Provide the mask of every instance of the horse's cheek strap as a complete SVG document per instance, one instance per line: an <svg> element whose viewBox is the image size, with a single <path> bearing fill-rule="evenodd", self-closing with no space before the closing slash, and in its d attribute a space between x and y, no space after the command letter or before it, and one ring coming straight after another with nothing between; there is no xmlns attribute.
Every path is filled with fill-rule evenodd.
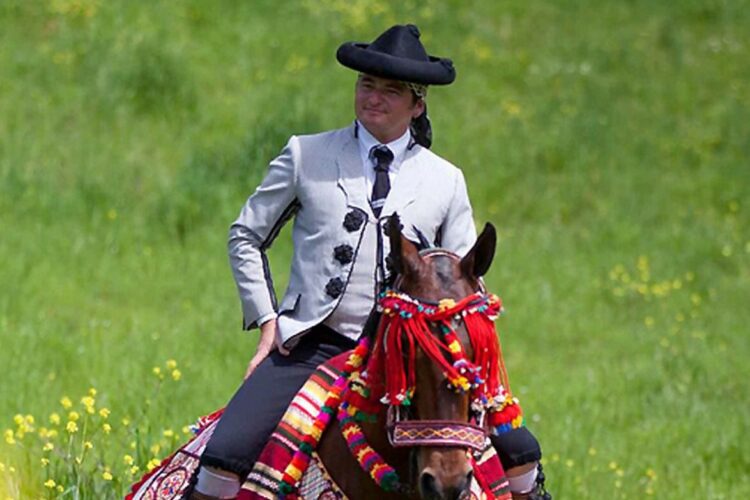
<svg viewBox="0 0 750 500"><path fill-rule="evenodd" d="M482 450L485 445L487 435L485 429L471 424L460 423L452 421L429 420L396 422L389 429L389 436L392 446L397 447L431 446L450 447L467 447L477 450Z"/></svg>

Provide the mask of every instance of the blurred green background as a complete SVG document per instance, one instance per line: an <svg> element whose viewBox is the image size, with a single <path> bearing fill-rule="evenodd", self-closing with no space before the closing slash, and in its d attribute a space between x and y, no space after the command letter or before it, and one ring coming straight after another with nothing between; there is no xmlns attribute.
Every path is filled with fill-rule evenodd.
<svg viewBox="0 0 750 500"><path fill-rule="evenodd" d="M256 338L240 330L241 314L225 251L228 226L289 136L345 126L352 121L354 73L335 62L335 50L343 40L369 41L393 23L418 23L429 52L453 58L459 76L452 87L431 89L428 100L435 133L434 150L464 169L478 224L491 220L499 229L500 243L487 283L505 302L507 313L498 323L513 388L523 404L529 426L542 442L549 489L559 498L740 498L750 494L750 387L750 54L750 4L746 1L487 1L198 1L1 0L0 5L0 395L0 498L116 498L149 465L183 440L182 426L226 403L240 381ZM291 247L285 232L270 251L277 285L283 291ZM95 387L96 411L78 400ZM64 430L71 419L82 427L75 434Z"/></svg>

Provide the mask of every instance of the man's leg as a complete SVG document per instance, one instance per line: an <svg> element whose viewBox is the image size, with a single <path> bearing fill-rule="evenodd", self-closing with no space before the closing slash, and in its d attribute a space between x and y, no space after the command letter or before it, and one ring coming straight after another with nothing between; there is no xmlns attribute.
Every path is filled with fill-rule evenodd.
<svg viewBox="0 0 750 500"><path fill-rule="evenodd" d="M227 406L201 458L193 499L217 498L234 498L292 399L318 365L354 346L354 342L318 327L304 337L288 356L283 356L275 350L242 385Z"/></svg>

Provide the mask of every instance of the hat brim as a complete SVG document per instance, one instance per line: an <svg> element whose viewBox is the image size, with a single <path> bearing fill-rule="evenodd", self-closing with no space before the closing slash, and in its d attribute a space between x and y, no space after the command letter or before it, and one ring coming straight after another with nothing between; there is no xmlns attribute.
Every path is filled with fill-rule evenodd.
<svg viewBox="0 0 750 500"><path fill-rule="evenodd" d="M429 61L419 61L412 59L397 57L368 48L370 44L349 42L341 45L336 54L337 59L342 65L360 72L380 77L427 85L446 85L452 83L455 79L455 71L451 59L429 56Z"/></svg>

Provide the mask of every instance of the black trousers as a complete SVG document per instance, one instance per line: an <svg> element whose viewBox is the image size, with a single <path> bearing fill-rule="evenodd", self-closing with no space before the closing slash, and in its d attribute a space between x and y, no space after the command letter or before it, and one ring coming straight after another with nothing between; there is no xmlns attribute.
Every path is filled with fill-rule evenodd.
<svg viewBox="0 0 750 500"><path fill-rule="evenodd" d="M356 342L338 334L324 325L318 325L305 335L287 357L275 351L259 365L250 377L245 380L228 404L200 460L201 465L210 466L238 474L242 482L249 473L271 434L285 412L294 396L318 366L333 357L355 347Z"/></svg>

